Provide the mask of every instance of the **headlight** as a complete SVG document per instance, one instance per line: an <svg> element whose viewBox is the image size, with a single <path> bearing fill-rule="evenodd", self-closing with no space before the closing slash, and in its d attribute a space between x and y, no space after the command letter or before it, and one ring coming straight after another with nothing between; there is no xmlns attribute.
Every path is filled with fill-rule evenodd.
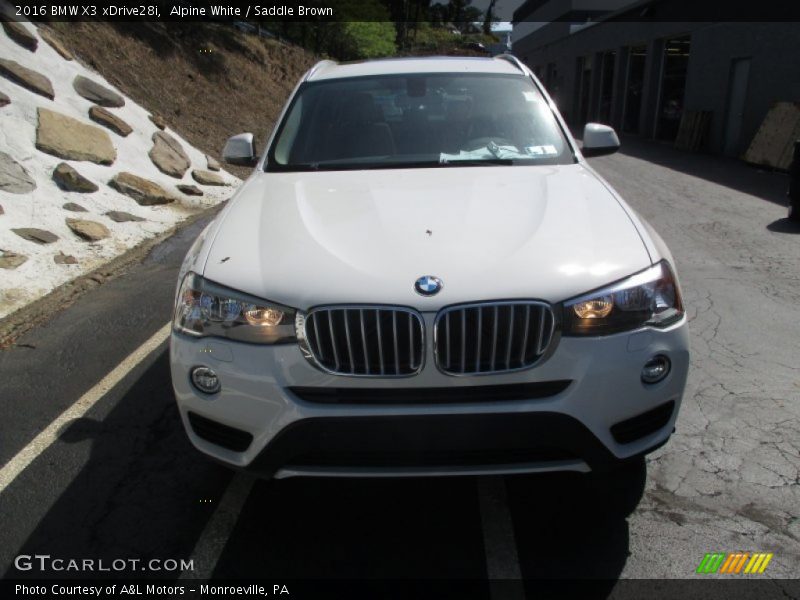
<svg viewBox="0 0 800 600"><path fill-rule="evenodd" d="M294 320L295 310L229 289L204 279L198 275L190 272L183 279L177 296L173 327L175 331L198 337L221 337L250 343L271 344L295 340Z"/></svg>
<svg viewBox="0 0 800 600"><path fill-rule="evenodd" d="M662 328L678 321L683 316L684 311L679 289L672 271L666 261L662 261L656 265L608 287L564 303L564 312L563 335L582 336L605 335L634 329L644 326Z"/></svg>

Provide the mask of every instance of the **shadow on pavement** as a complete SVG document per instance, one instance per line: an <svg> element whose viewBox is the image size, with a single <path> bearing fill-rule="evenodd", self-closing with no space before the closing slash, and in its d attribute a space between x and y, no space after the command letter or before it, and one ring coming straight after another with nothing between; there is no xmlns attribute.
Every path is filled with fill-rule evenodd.
<svg viewBox="0 0 800 600"><path fill-rule="evenodd" d="M231 477L231 472L203 458L190 444L183 430L171 388L167 350L164 350L109 410L113 398L104 398L84 417L73 421L60 432L58 441L39 457L29 470L32 477L53 466L64 473L65 483L54 479L49 485L66 487L19 550L21 554L45 554L66 559L102 559L108 567L114 559L188 559L196 541ZM178 573L141 572L137 570L116 573L46 572L31 571L24 573L10 571L6 576L41 578L56 577L69 578L137 575L147 578L176 578ZM66 479L73 470L79 470L71 481Z"/></svg>
<svg viewBox="0 0 800 600"><path fill-rule="evenodd" d="M790 220L789 218L781 218L767 225L767 229L770 231L779 233L800 234L800 222Z"/></svg>
<svg viewBox="0 0 800 600"><path fill-rule="evenodd" d="M488 598L484 548L476 485L473 478L363 479L313 479L299 478L257 483L240 516L239 520L214 573L215 578L236 578L261 573L289 579L412 580L474 580L474 598Z"/></svg>
<svg viewBox="0 0 800 600"><path fill-rule="evenodd" d="M528 598L556 598L579 597L589 599L608 597L629 557L629 530L627 520L642 498L646 481L646 466L643 459L614 472L602 475L555 474L512 478L507 479L508 501L513 519L521 570Z"/></svg>
<svg viewBox="0 0 800 600"><path fill-rule="evenodd" d="M167 352L162 352L151 365L132 375L129 390L110 394L82 418L74 420L59 433L59 440L38 458L26 477L42 479L41 471L54 467L63 474L46 485L61 491L51 506L39 508L44 515L19 548L18 554L44 554L69 559L102 559L107 565L116 559L188 559L233 475L231 471L207 459L191 446L180 422L171 387ZM231 535L214 574L215 578L271 578L294 581L321 578L417 580L429 578L467 583L468 598L489 599L481 524L475 479L333 480L299 479L256 483ZM12 572L6 575L17 578L79 578L86 575L79 572ZM178 573L124 571L91 576L177 579ZM21 492L29 493L28 481L19 481Z"/></svg>
<svg viewBox="0 0 800 600"><path fill-rule="evenodd" d="M461 590L461 598L489 599L484 540L475 478L375 479L296 479L256 482L214 571L214 579L263 578L286 580L421 581L451 582ZM60 433L60 440L36 460L63 471L64 480L48 483L64 489L19 550L20 554L47 554L55 557L103 559L107 564L116 559L188 559L230 480L232 473L201 456L186 439L172 394L166 350L118 397L112 394ZM506 479L519 556L529 598L566 597L564 579L578 577L599 579L588 594L584 584L578 588L584 598L605 598L624 566L628 555L628 515L637 505L644 489L645 469L643 463L604 479L564 474ZM108 572L107 577L177 578L178 573ZM82 572L13 572L11 577L82 577ZM41 477L33 467L27 477Z"/></svg>
<svg viewBox="0 0 800 600"><path fill-rule="evenodd" d="M788 174L753 166L733 158L680 151L667 144L646 140L633 136L622 136L620 153L656 164L742 192L782 206L787 206Z"/></svg>

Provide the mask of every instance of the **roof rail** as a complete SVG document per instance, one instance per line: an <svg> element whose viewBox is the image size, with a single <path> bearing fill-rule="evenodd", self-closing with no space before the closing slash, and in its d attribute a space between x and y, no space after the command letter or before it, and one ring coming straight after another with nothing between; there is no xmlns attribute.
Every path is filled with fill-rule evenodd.
<svg viewBox="0 0 800 600"><path fill-rule="evenodd" d="M515 66L521 71L527 75L527 71L525 66L517 57L510 53L501 53L503 54L496 55L495 58L505 60Z"/></svg>
<svg viewBox="0 0 800 600"><path fill-rule="evenodd" d="M307 73L303 81L308 81L314 75L319 71L327 67L336 66L338 63L332 60L322 60L315 64Z"/></svg>

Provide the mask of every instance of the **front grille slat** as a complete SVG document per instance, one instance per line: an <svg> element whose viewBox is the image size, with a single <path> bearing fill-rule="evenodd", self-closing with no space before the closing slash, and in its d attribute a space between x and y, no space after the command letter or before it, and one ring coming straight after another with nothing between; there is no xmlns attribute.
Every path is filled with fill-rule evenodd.
<svg viewBox="0 0 800 600"><path fill-rule="evenodd" d="M507 335L507 346L505 360L505 369L508 370L510 369L511 352L514 330L514 307L512 304L510 307L509 324Z"/></svg>
<svg viewBox="0 0 800 600"><path fill-rule="evenodd" d="M330 340L333 352L334 360L334 370L338 372L340 364L336 338L334 334L333 325L333 315L330 313L328 313L328 325L330 336Z"/></svg>
<svg viewBox="0 0 800 600"><path fill-rule="evenodd" d="M526 313L523 331L523 339L520 352L520 356L519 360L521 364L524 364L527 350L529 331L531 311L531 305L526 305Z"/></svg>
<svg viewBox="0 0 800 600"><path fill-rule="evenodd" d="M413 324L411 315L408 315L408 321L409 343L409 365L411 369L415 369L414 345Z"/></svg>
<svg viewBox="0 0 800 600"><path fill-rule="evenodd" d="M398 341L397 318L397 312L392 312L392 325L393 331L394 353L395 374L400 374L400 365L399 358Z"/></svg>
<svg viewBox="0 0 800 600"><path fill-rule="evenodd" d="M365 362L365 372L368 376L371 373L370 368L370 360L368 351L367 346L367 340L365 330L364 309L359 309L360 328L361 332L363 349Z"/></svg>
<svg viewBox="0 0 800 600"><path fill-rule="evenodd" d="M482 344L482 317L483 309L480 307L478 307L477 312L478 318L476 330L477 330L477 338L476 349L475 372L480 371L481 356Z"/></svg>
<svg viewBox="0 0 800 600"><path fill-rule="evenodd" d="M446 343L446 360L445 367L449 369L451 356L450 347L450 313L448 312L445 316L445 327L446 331L445 335Z"/></svg>
<svg viewBox="0 0 800 600"><path fill-rule="evenodd" d="M490 370L496 370L496 358L497 344L498 322L498 315L499 307L494 305L493 310L493 323L492 346L492 350L490 364Z"/></svg>
<svg viewBox="0 0 800 600"><path fill-rule="evenodd" d="M400 307L362 306L342 307L336 306L313 309L306 317L301 340L306 354L318 366L329 373L357 376L406 376L416 374L422 368L424 353L424 330L421 316L413 310Z"/></svg>
<svg viewBox="0 0 800 600"><path fill-rule="evenodd" d="M539 324L537 342L536 350L537 354L542 353L542 346L544 338L546 314L544 310L540 310L539 313L540 321L539 319Z"/></svg>
<svg viewBox="0 0 800 600"><path fill-rule="evenodd" d="M344 321L346 337L348 354L349 359L350 363L351 373L355 373L355 366L352 343L351 339L349 323L349 318L348 311L344 311Z"/></svg>
<svg viewBox="0 0 800 600"><path fill-rule="evenodd" d="M315 320L310 323L313 334L313 339L317 341L318 350L320 354L320 359L325 361L324 351L321 343L319 343L319 336L317 330Z"/></svg>
<svg viewBox="0 0 800 600"><path fill-rule="evenodd" d="M461 312L461 371L464 372L466 367L466 340L465 342L466 334L466 311Z"/></svg>
<svg viewBox="0 0 800 600"><path fill-rule="evenodd" d="M379 356L379 364L380 374L383 375L385 374L385 367L383 351L383 344L382 337L380 311L376 309L375 312L377 335L377 341Z"/></svg>
<svg viewBox="0 0 800 600"><path fill-rule="evenodd" d="M449 375L469 375L508 372L532 367L546 352L554 338L555 320L549 304L537 301L497 301L449 307L441 310L434 324L436 344L434 351L437 367ZM460 362L451 360L451 346L455 346L460 354ZM449 326L453 317L457 324L455 328Z"/></svg>

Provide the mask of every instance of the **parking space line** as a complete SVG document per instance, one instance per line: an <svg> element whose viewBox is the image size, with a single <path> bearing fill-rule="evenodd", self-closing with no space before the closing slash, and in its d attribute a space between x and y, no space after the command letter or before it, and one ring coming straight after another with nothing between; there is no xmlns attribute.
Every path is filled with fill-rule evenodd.
<svg viewBox="0 0 800 600"><path fill-rule="evenodd" d="M84 415L104 396L120 382L126 375L146 358L168 338L171 324L167 323L107 374L94 386L63 412L0 469L0 494L4 491L24 469L28 466L57 439L61 428L67 423Z"/></svg>
<svg viewBox="0 0 800 600"><path fill-rule="evenodd" d="M255 482L254 477L241 473L237 473L228 486L215 511L202 532L190 556L194 569L193 571L184 571L178 579L210 579L222 553L238 520L239 516Z"/></svg>
<svg viewBox="0 0 800 600"><path fill-rule="evenodd" d="M477 482L487 570L492 600L524 600L525 596L521 578L521 574L512 520L508 507L504 476L479 477Z"/></svg>

